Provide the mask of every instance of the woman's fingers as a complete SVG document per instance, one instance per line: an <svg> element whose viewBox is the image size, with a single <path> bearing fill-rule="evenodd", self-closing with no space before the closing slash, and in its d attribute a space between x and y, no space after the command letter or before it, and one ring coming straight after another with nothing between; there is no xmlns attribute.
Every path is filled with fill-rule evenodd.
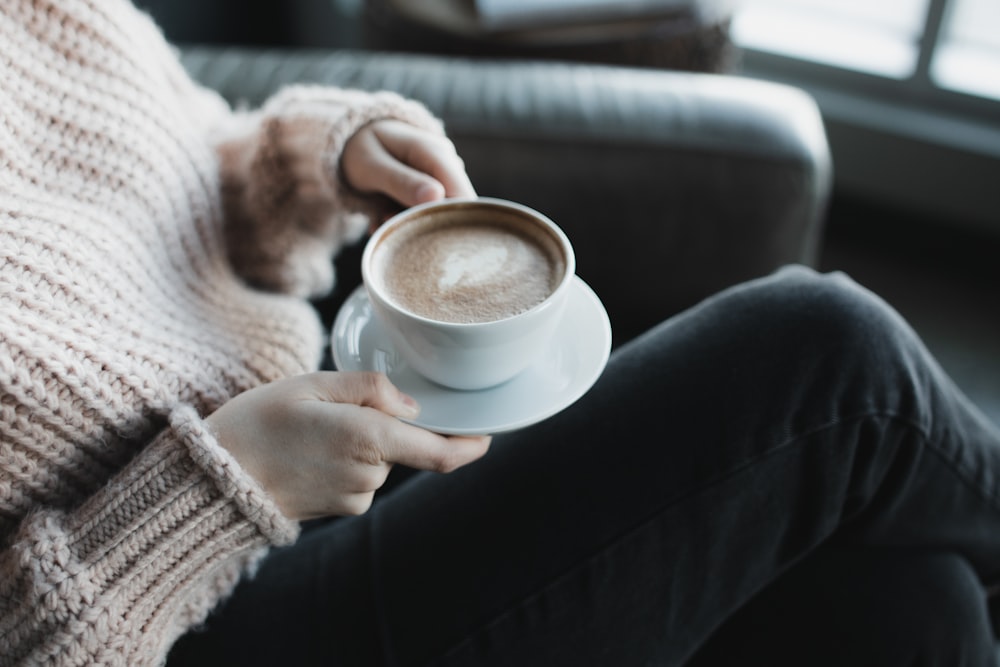
<svg viewBox="0 0 1000 667"><path fill-rule="evenodd" d="M248 391L227 402L206 419L219 444L230 451L243 468L259 482L288 517L299 519L332 514L355 514L365 511L394 463L400 463L422 469L447 472L480 458L488 448L489 438L448 438L403 422L399 418L415 417L420 410L413 399L401 393L383 374L320 372L280 380Z"/></svg>
<svg viewBox="0 0 1000 667"><path fill-rule="evenodd" d="M404 206L410 206L447 197L475 196L475 191L465 171L464 164L455 151L453 144L446 138L399 121L383 120L362 128L349 140L342 157L342 172L350 185L361 192L386 194Z"/></svg>
<svg viewBox="0 0 1000 667"><path fill-rule="evenodd" d="M317 398L334 403L343 403L373 408L392 416L407 418L414 418L419 412L419 406L413 398L398 390L385 374L373 372L342 372L328 371L315 373L309 376L314 383Z"/></svg>
<svg viewBox="0 0 1000 667"><path fill-rule="evenodd" d="M480 458L487 453L491 440L490 436L445 436L400 422L400 437L387 442L384 452L386 462L397 463L413 468L443 473L451 472Z"/></svg>
<svg viewBox="0 0 1000 667"><path fill-rule="evenodd" d="M491 441L491 437L447 437L395 420L383 424L384 433L369 436L378 442L381 460L389 464L398 463L419 469L449 472L477 459L485 454ZM336 403L346 403L372 408L391 416L407 418L415 417L419 412L419 407L414 399L399 391L384 374L368 372L348 373L317 373L313 376L321 388L321 398Z"/></svg>
<svg viewBox="0 0 1000 667"><path fill-rule="evenodd" d="M431 134L401 122L387 121L375 125L373 129L386 151L402 163L411 167L421 173L433 177L443 188L445 197L468 197L475 196L475 191L466 173L464 163L457 153L451 141L445 137Z"/></svg>

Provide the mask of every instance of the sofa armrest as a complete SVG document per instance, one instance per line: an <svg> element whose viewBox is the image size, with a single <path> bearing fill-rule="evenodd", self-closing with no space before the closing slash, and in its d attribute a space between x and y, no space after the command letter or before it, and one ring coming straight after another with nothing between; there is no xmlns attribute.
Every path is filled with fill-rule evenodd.
<svg viewBox="0 0 1000 667"><path fill-rule="evenodd" d="M786 86L732 76L575 64L480 60L353 51L269 51L194 48L183 52L183 61L193 76L231 100L256 105L285 83L310 82L365 89L389 89L420 100L443 119L479 194L513 199L545 212L567 231L578 252L578 272L605 300L619 343L669 315L728 285L764 274L784 264L816 262L832 175L829 151L817 106L804 92Z"/></svg>

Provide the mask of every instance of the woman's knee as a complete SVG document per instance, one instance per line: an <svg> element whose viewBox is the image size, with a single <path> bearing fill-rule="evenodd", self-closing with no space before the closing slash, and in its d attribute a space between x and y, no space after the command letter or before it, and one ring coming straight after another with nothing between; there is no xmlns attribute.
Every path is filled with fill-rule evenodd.
<svg viewBox="0 0 1000 667"><path fill-rule="evenodd" d="M821 273L803 266L788 266L765 278L747 284L753 309L762 317L769 317L807 332L813 338L829 338L837 341L860 338L867 341L875 333L887 328L894 329L901 324L900 318L886 302L842 272Z"/></svg>
<svg viewBox="0 0 1000 667"><path fill-rule="evenodd" d="M736 297L744 302L743 315L750 319L746 326L756 326L767 332L774 347L790 351L807 349L814 359L831 361L840 369L853 366L864 369L881 368L898 362L902 351L913 348L917 341L916 335L902 317L883 299L841 272L821 273L803 266L788 266L765 278L749 283L737 290Z"/></svg>

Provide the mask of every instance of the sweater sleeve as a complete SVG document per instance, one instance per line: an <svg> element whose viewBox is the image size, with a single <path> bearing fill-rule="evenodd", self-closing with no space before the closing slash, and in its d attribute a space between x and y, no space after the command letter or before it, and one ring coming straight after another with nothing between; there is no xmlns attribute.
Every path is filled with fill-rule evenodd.
<svg viewBox="0 0 1000 667"><path fill-rule="evenodd" d="M382 218L389 210L386 197L363 195L353 190L342 180L339 164L344 145L359 128L378 119L397 119L444 136L444 125L422 104L389 91L372 92L311 84L290 85L278 91L257 110L234 110L218 93L195 82L182 67L175 50L162 40L154 23L145 20L143 28L149 32L150 49L158 46L158 65L180 101L179 109L214 148L219 164L224 215L224 233L230 260L240 277L254 287L301 297L319 296L330 291L335 281L331 259L343 245L359 240L374 219Z"/></svg>
<svg viewBox="0 0 1000 667"><path fill-rule="evenodd" d="M218 136L217 147L220 162L228 251L238 273L252 285L305 297L323 294L333 287L334 278L330 259L343 244L357 241L384 206L382 198L362 196L348 188L339 174L339 160L346 141L361 127L377 119L398 119L443 135L442 125L420 104L389 92L372 93L321 86L296 86L286 87L257 111L236 114Z"/></svg>
<svg viewBox="0 0 1000 667"><path fill-rule="evenodd" d="M270 499L217 442L191 407L173 409L168 427L117 474L115 478L76 508L38 508L26 517L10 543L0 553L0 654L5 665L53 664L145 665L161 663L171 643L192 624L203 620L213 603L232 589L241 573L261 557L268 545L293 542L299 527L282 515ZM3 476L15 473L5 467Z"/></svg>

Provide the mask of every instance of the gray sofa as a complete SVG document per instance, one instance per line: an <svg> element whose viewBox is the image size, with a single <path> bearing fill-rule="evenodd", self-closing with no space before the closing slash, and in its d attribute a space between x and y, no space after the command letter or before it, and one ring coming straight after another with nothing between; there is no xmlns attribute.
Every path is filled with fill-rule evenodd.
<svg viewBox="0 0 1000 667"><path fill-rule="evenodd" d="M730 75L702 74L578 64L480 60L366 51L322 51L192 47L183 50L183 63L195 77L233 101L255 105L285 83L312 82L367 89L390 89L420 100L443 119L480 194L517 200L549 215L567 231L578 252L578 274L594 288L609 310L617 344L727 285L767 273L784 264L816 262L831 183L831 162L823 126L815 103L800 90ZM342 290L359 280L349 252L339 260Z"/></svg>

